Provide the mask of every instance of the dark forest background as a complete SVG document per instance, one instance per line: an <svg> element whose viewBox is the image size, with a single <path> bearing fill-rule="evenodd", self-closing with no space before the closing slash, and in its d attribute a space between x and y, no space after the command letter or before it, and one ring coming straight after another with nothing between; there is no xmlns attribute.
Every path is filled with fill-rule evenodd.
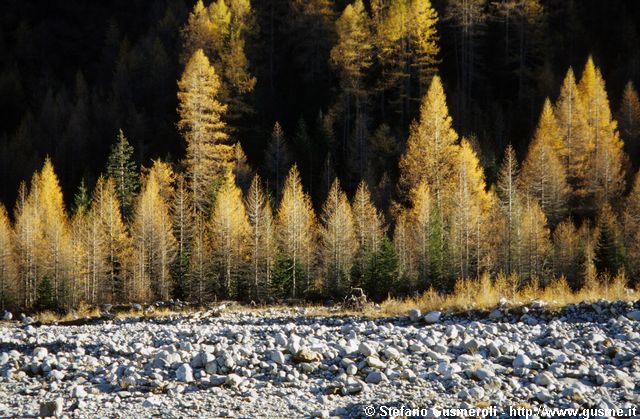
<svg viewBox="0 0 640 419"><path fill-rule="evenodd" d="M67 200L71 200L83 177L91 188L104 168L107 157L121 127L134 147L137 163L147 166L153 157L177 161L183 157L185 145L176 128L177 81L183 71L181 31L195 2L191 0L32 1L4 0L0 9L0 201L12 208L20 181L29 179L48 154L57 170ZM482 22L468 32L465 43L473 46L471 60L461 60L462 31L455 16L451 16L455 0L435 0L433 4L440 18L437 24L440 50L438 69L445 85L455 127L459 134L478 139L489 182L494 179L504 146L511 142L522 160L545 97L555 99L568 66L580 70L591 53L606 79L613 110L617 108L624 85L630 80L637 85L640 80L640 2L625 0L542 0L543 18L533 27L524 25L526 45L519 45L518 27L508 32L495 4L484 2ZM246 50L250 72L258 79L254 90L246 99L252 110L243 114L233 135L239 139L253 168L264 167L263 160L275 121L282 125L306 185L318 207L325 195L323 176L331 170L341 177L347 190L352 193L359 179L351 179L349 164L339 145L322 143L322 119L336 103L340 90L337 76L329 64L329 52L335 43L334 26L312 33L293 16L287 0L260 0L251 2L256 16L252 34L247 40ZM394 141L392 154L401 155L410 121L390 118L388 137ZM310 75L309 62L299 59L309 47L319 50L321 66ZM330 20L337 19L347 2L336 0ZM397 173L396 165L382 162L393 183ZM381 122L374 111L368 124L372 133ZM384 185L374 190L379 203L386 201ZM273 38L273 54L268 56L268 40ZM380 181L381 173L373 173L374 182Z"/></svg>

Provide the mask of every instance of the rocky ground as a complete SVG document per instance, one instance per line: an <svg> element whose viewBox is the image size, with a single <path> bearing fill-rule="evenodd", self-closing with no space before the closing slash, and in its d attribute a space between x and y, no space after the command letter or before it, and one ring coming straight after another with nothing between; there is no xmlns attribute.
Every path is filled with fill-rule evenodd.
<svg viewBox="0 0 640 419"><path fill-rule="evenodd" d="M455 408L496 406L502 412L514 407L640 408L640 303L600 303L570 306L557 313L549 313L540 302L528 308L497 309L492 312L458 315L422 314L415 310L400 318L312 317L303 309L248 311L210 311L153 319L130 318L99 321L94 324L69 326L40 326L13 321L0 323L0 417L31 416L60 413L69 417L244 417L249 418L348 417L385 416L384 406L415 408Z"/></svg>

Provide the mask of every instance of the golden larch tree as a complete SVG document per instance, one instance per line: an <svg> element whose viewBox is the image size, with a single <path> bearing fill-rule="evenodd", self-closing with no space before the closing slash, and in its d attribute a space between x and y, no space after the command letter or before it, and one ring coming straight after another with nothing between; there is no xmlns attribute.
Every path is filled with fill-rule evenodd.
<svg viewBox="0 0 640 419"><path fill-rule="evenodd" d="M357 242L357 248L354 257L354 266L357 277L353 278L353 282L355 286L362 286L362 277L365 272L368 259L379 250L385 233L384 218L382 214L378 211L373 203L369 189L366 183L363 180L358 186L351 204L352 210L355 237Z"/></svg>
<svg viewBox="0 0 640 419"><path fill-rule="evenodd" d="M546 99L534 137L529 146L527 156L522 166L522 170L519 178L522 192L537 200L552 226L556 225L565 217L570 190L567 182L565 169L559 153L562 149L562 141L561 132L554 116L550 101Z"/></svg>
<svg viewBox="0 0 640 419"><path fill-rule="evenodd" d="M504 155L498 174L496 186L496 191L499 202L496 208L500 213L499 219L503 220L501 231L499 266L502 271L509 276L519 266L518 257L519 253L518 249L521 208L521 194L518 188L518 184L519 170L517 158L513 148L510 143L506 149Z"/></svg>
<svg viewBox="0 0 640 419"><path fill-rule="evenodd" d="M306 291L310 289L310 274L313 262L311 257L315 248L316 224L316 218L310 198L303 190L297 165L293 165L285 182L282 198L277 212L277 230L279 247L289 266L288 270L291 274L291 298L300 297Z"/></svg>
<svg viewBox="0 0 640 419"><path fill-rule="evenodd" d="M31 183L35 189L30 193L25 182L21 183L14 214L15 224L15 248L17 259L20 304L26 308L33 308L37 301L36 289L39 276L40 260L42 242L41 213L38 208L39 200L35 198L38 188L37 176L34 175Z"/></svg>
<svg viewBox="0 0 640 419"><path fill-rule="evenodd" d="M320 231L320 240L322 248L322 261L326 280L325 289L329 295L344 295L349 288L354 255L357 248L357 244L351 207L346 195L340 186L339 180L335 178L331 186L327 198L324 204L321 218L322 224Z"/></svg>
<svg viewBox="0 0 640 419"><path fill-rule="evenodd" d="M487 264L489 249L487 245L491 227L489 222L492 206L492 197L486 190L486 185L483 171L478 158L470 143L463 139L458 156L456 167L456 180L452 197L453 201L450 211L450 238L449 243L453 276L462 278L477 277L488 268Z"/></svg>
<svg viewBox="0 0 640 419"><path fill-rule="evenodd" d="M612 117L604 81L599 69L595 66L593 59L589 57L582 74L578 88L584 108L586 117L586 134L585 141L592 146L593 151L588 157L588 173L587 182L588 198L592 200L591 204L596 210L604 204L621 195L625 187L623 166L624 158L623 144L619 137L617 129L617 123Z"/></svg>
<svg viewBox="0 0 640 419"><path fill-rule="evenodd" d="M202 50L198 48L189 60L178 84L179 88L178 96L179 104L178 108L179 120L178 124L187 143L185 162L195 212L207 211L210 198L211 190L214 180L223 174L229 169L233 151L233 147L229 143L229 138L225 130L225 124L221 119L222 115L227 111L227 106L220 103L217 99L220 83L219 77Z"/></svg>
<svg viewBox="0 0 640 419"><path fill-rule="evenodd" d="M624 231L623 230L624 241L628 252L629 272L632 278L637 278L637 275L640 274L640 171L635 176L632 188L624 202L624 207L622 223Z"/></svg>
<svg viewBox="0 0 640 419"><path fill-rule="evenodd" d="M406 198L408 193L423 180L427 182L438 207L440 210L452 188L452 184L455 180L455 165L459 148L457 144L458 136L452 126L452 120L449 114L444 91L440 78L435 76L422 103L420 111L420 119L412 124L405 152L400 161L400 174L399 187L402 196Z"/></svg>
<svg viewBox="0 0 640 419"><path fill-rule="evenodd" d="M367 94L364 84L366 73L372 64L372 53L373 47L370 21L362 0L357 0L352 4L347 5L340 17L336 22L336 30L338 37L338 41L331 51L330 58L340 77L342 88L352 97L356 99L356 112L358 112L358 101Z"/></svg>
<svg viewBox="0 0 640 419"><path fill-rule="evenodd" d="M194 225L191 199L191 195L188 189L187 181L182 173L176 173L173 197L171 204L171 211L173 230L173 234L176 240L176 254L172 269L172 275L174 282L174 295L179 298L184 298L188 292L188 278L189 266L190 244Z"/></svg>
<svg viewBox="0 0 640 419"><path fill-rule="evenodd" d="M536 200L529 197L525 197L523 204L522 214L520 228L520 237L519 246L520 259L519 276L524 280L544 279L549 267L549 261L551 249L550 238L550 232L547 226L547 220L540 206Z"/></svg>
<svg viewBox="0 0 640 419"><path fill-rule="evenodd" d="M145 178L135 209L131 232L134 250L133 274L132 289L128 292L132 299L139 301L168 300L171 292L172 280L170 268L176 253L177 243L173 233L169 203L172 195L171 186L174 174L165 162L155 161L151 169Z"/></svg>
<svg viewBox="0 0 640 419"><path fill-rule="evenodd" d="M235 178L231 171L225 175L223 183L217 192L215 203L208 226L211 243L211 248L213 259L213 271L218 277L220 294L225 297L237 298L244 291L239 281L246 268L247 244L249 226L241 191L235 184Z"/></svg>
<svg viewBox="0 0 640 419"><path fill-rule="evenodd" d="M586 139L587 127L585 108L578 90L573 70L570 67L562 85L558 99L555 104L554 109L557 122L561 132L563 143L563 150L561 156L567 175L567 179L571 189L570 201L572 210L581 212L581 203L585 198L587 191L586 179L588 172L588 157L593 153L593 145Z"/></svg>
<svg viewBox="0 0 640 419"><path fill-rule="evenodd" d="M410 259L414 263L416 284L408 284L423 289L425 289L433 284L429 282L430 261L432 241L432 235L439 233L432 231L432 218L434 202L428 184L423 180L412 190L411 197L411 206L408 212L408 231L410 239L410 250L411 254ZM407 279L413 279L410 275Z"/></svg>
<svg viewBox="0 0 640 419"><path fill-rule="evenodd" d="M253 179L245 198L245 205L249 225L248 236L248 245L251 262L247 283L249 291L248 297L256 301L263 301L267 298L277 250L275 240L275 226L271 206L268 198L264 191L261 178L257 174Z"/></svg>
<svg viewBox="0 0 640 419"><path fill-rule="evenodd" d="M130 298L132 289L130 270L131 240L123 220L114 182L111 178L105 179L101 177L94 188L91 217L97 217L96 233L99 241L94 244L104 259L96 261L96 283L98 296L97 301L111 303L125 301Z"/></svg>
<svg viewBox="0 0 640 419"><path fill-rule="evenodd" d="M15 259L13 251L13 231L8 214L4 205L0 204L0 309L5 309L17 303L17 298L16 268Z"/></svg>

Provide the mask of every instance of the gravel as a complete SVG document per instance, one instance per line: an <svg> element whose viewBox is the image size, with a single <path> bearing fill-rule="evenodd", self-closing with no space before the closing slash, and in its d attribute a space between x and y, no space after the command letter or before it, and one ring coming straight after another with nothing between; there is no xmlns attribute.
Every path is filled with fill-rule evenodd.
<svg viewBox="0 0 640 419"><path fill-rule="evenodd" d="M111 319L74 326L37 325L30 322L6 320L0 328L0 417L51 415L85 418L106 417L323 417L363 417L365 405L454 408L492 405L502 409L523 405L568 408L623 408L640 406L640 319L640 303L598 303L570 306L552 315L541 302L525 309L502 306L498 312L451 314L413 311L397 318L329 317L310 317L304 309L275 309L256 311L209 311L152 319L145 318Z"/></svg>

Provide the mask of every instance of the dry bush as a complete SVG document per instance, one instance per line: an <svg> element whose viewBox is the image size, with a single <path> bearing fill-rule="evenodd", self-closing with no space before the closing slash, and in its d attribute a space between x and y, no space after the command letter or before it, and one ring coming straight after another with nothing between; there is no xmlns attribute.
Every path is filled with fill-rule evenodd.
<svg viewBox="0 0 640 419"><path fill-rule="evenodd" d="M565 277L556 278L547 282L545 286L541 285L540 279L534 278L522 286L522 281L515 275L507 276L499 273L494 280L487 273L478 279L460 279L456 282L453 292L448 294L443 294L430 289L418 297L408 298L390 298L381 304L382 314L391 316L403 315L413 308L418 308L425 312L435 310L454 312L475 309L489 310L498 306L504 298L509 305L514 306L526 305L535 300L546 302L549 307L560 308L570 304L600 300L614 301L619 300L637 300L640 296L640 291L629 289L626 275L622 272L612 278L609 274L603 274L586 282L582 289L574 292L569 285Z"/></svg>

